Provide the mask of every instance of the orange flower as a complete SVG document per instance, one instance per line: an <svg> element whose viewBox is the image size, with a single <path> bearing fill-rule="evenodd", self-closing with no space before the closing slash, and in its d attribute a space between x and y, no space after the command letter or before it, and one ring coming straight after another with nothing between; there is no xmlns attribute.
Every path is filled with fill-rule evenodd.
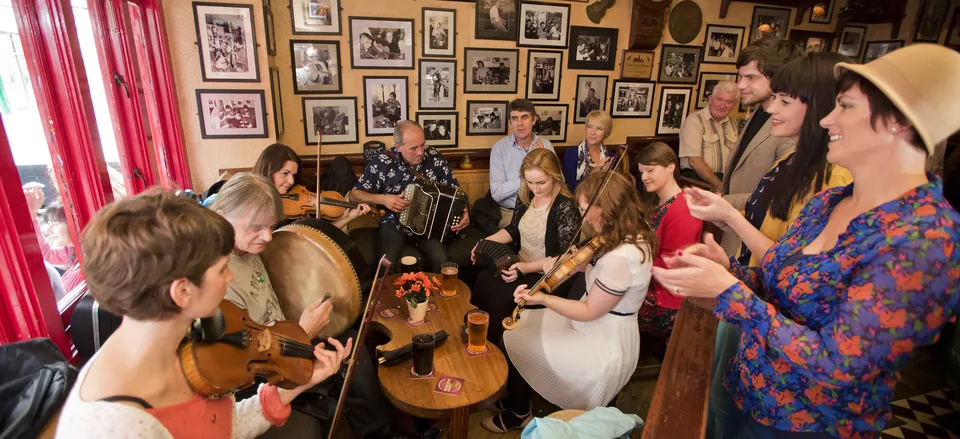
<svg viewBox="0 0 960 439"><path fill-rule="evenodd" d="M919 216L932 216L937 214L937 210L933 205L929 204L924 204L924 205L914 210L914 215Z"/></svg>
<svg viewBox="0 0 960 439"><path fill-rule="evenodd" d="M732 313L739 317L747 317L746 309L744 304L739 302L731 302L730 305L730 309Z"/></svg>
<svg viewBox="0 0 960 439"><path fill-rule="evenodd" d="M852 301L862 301L867 300L873 297L873 283L866 283L868 284L857 286L851 286L847 291L848 299Z"/></svg>
<svg viewBox="0 0 960 439"><path fill-rule="evenodd" d="M793 414L790 416L793 426L798 427L802 427L806 425L814 422L814 418L805 410Z"/></svg>
<svg viewBox="0 0 960 439"><path fill-rule="evenodd" d="M914 349L914 345L913 341L909 339L899 340L893 342L891 346L891 350L892 354L897 355L910 352Z"/></svg>
<svg viewBox="0 0 960 439"><path fill-rule="evenodd" d="M753 384L756 389L761 389L763 388L767 385L763 376L758 374L753 377L752 382Z"/></svg>
<svg viewBox="0 0 960 439"><path fill-rule="evenodd" d="M772 364L776 372L781 375L789 372L792 368L790 364L782 360L778 359Z"/></svg>
<svg viewBox="0 0 960 439"><path fill-rule="evenodd" d="M839 351L842 355L857 356L862 356L862 351L861 346L862 342L860 336L855 336L848 338L840 338Z"/></svg>
<svg viewBox="0 0 960 439"><path fill-rule="evenodd" d="M800 365L806 364L806 360L802 356L800 351L800 347L793 345L785 346L784 345L783 350L789 360L794 363Z"/></svg>
<svg viewBox="0 0 960 439"><path fill-rule="evenodd" d="M931 313L926 316L926 322L928 327L935 328L939 327L944 322L943 307L937 307Z"/></svg>
<svg viewBox="0 0 960 439"><path fill-rule="evenodd" d="M880 309L878 313L881 327L886 328L901 328L905 326L907 309L902 309L892 312L886 309Z"/></svg>
<svg viewBox="0 0 960 439"><path fill-rule="evenodd" d="M785 390L781 392L776 392L775 397L778 405L783 406L792 403L795 399L792 393L788 390Z"/></svg>
<svg viewBox="0 0 960 439"><path fill-rule="evenodd" d="M751 347L745 351L746 358L749 360L753 360L757 358L757 348L755 347Z"/></svg>
<svg viewBox="0 0 960 439"><path fill-rule="evenodd" d="M814 385L813 387L809 387L804 391L804 395L809 399L811 403L815 405L819 405L825 403L827 399L826 395L823 392L823 387L819 385Z"/></svg>

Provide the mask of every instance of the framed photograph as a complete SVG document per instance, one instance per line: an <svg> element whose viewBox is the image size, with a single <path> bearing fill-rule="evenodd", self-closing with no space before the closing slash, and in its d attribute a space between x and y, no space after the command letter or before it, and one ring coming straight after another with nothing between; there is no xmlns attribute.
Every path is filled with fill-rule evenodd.
<svg viewBox="0 0 960 439"><path fill-rule="evenodd" d="M426 8L422 8L423 44L423 56L429 57L456 58L456 10L452 9Z"/></svg>
<svg viewBox="0 0 960 439"><path fill-rule="evenodd" d="M501 40L516 41L518 32L518 0L475 0L475 39Z"/></svg>
<svg viewBox="0 0 960 439"><path fill-rule="evenodd" d="M264 26L266 37L267 54L271 56L276 56L277 51L276 42L274 19L272 12L268 9L264 7Z"/></svg>
<svg viewBox="0 0 960 439"><path fill-rule="evenodd" d="M437 60L419 59L419 109L454 109L456 104L456 88L457 60Z"/></svg>
<svg viewBox="0 0 960 439"><path fill-rule="evenodd" d="M843 27L837 47L837 53L853 58L855 60L860 59L862 46L865 39L866 26L847 25Z"/></svg>
<svg viewBox="0 0 960 439"><path fill-rule="evenodd" d="M652 105L655 83L648 81L614 80L614 87L611 97L612 110L610 113L612 117L619 118L649 118L652 114Z"/></svg>
<svg viewBox="0 0 960 439"><path fill-rule="evenodd" d="M342 35L340 9L340 0L290 0L289 7L291 11L291 21L293 29L293 34L298 35L310 34L333 35Z"/></svg>
<svg viewBox="0 0 960 439"><path fill-rule="evenodd" d="M501 93L516 94L518 89L518 63L519 49L483 49L466 47L464 51L464 93Z"/></svg>
<svg viewBox="0 0 960 439"><path fill-rule="evenodd" d="M279 137L284 131L283 107L282 102L282 96L280 92L280 80L278 67L270 67L270 83L271 89L273 110L272 112L274 120L276 137Z"/></svg>
<svg viewBox="0 0 960 439"><path fill-rule="evenodd" d="M922 0L918 12L918 16L915 28L914 42L927 42L938 43L940 33L946 19L951 2L950 0Z"/></svg>
<svg viewBox="0 0 960 439"><path fill-rule="evenodd" d="M805 53L809 53L830 52L833 46L834 34L830 32L819 32L800 30L791 30L789 34L789 39L796 41L805 51Z"/></svg>
<svg viewBox="0 0 960 439"><path fill-rule="evenodd" d="M867 42L864 52L862 63L865 64L904 46L904 40L887 40L883 41L875 41Z"/></svg>
<svg viewBox="0 0 960 439"><path fill-rule="evenodd" d="M316 145L319 140L318 133L323 133L323 144L349 144L358 142L357 107L357 97L331 97L327 98L303 98L303 114L305 141L306 145Z"/></svg>
<svg viewBox="0 0 960 439"><path fill-rule="evenodd" d="M373 136L392 135L398 121L409 119L408 112L408 96L407 77L365 76L364 81L364 91L366 135Z"/></svg>
<svg viewBox="0 0 960 439"><path fill-rule="evenodd" d="M945 42L946 45L956 48L960 47L960 7L954 8L954 13L950 24Z"/></svg>
<svg viewBox="0 0 960 439"><path fill-rule="evenodd" d="M537 120L533 128L533 133L543 138L552 142L566 142L567 120L569 104L546 104L535 106L535 110L537 114Z"/></svg>
<svg viewBox="0 0 960 439"><path fill-rule="evenodd" d="M656 135L664 135L679 134L682 122L688 112L688 108L691 92L691 88L685 88L661 87L660 105L656 128Z"/></svg>
<svg viewBox="0 0 960 439"><path fill-rule="evenodd" d="M567 48L570 10L570 5L553 4L534 2L525 2L520 5L520 20L517 44L522 47L534 47Z"/></svg>
<svg viewBox="0 0 960 439"><path fill-rule="evenodd" d="M577 87L575 109L573 123L577 124L586 122L587 115L592 111L597 110L605 110L606 95L608 80L608 76L577 75Z"/></svg>
<svg viewBox="0 0 960 439"><path fill-rule="evenodd" d="M197 89L196 94L202 139L230 139L253 138L268 138L265 116L265 99L263 90L223 90Z"/></svg>
<svg viewBox="0 0 960 439"><path fill-rule="evenodd" d="M632 50L624 50L623 53L621 69L621 79L629 79L650 80L652 73L654 55L654 51Z"/></svg>
<svg viewBox="0 0 960 439"><path fill-rule="evenodd" d="M828 24L831 22L833 15L835 0L821 0L815 2L811 8L810 23L819 23Z"/></svg>
<svg viewBox="0 0 960 439"><path fill-rule="evenodd" d="M543 51L529 50L528 55L528 66L526 92L527 99L534 101L559 101L563 52L559 51Z"/></svg>
<svg viewBox="0 0 960 439"><path fill-rule="evenodd" d="M351 53L351 67L358 69L414 69L414 19L358 17L350 16L349 21Z"/></svg>
<svg viewBox="0 0 960 439"><path fill-rule="evenodd" d="M255 31L252 20L253 10L252 5L193 2L193 8L203 81L238 82L259 82L260 78L258 64Z"/></svg>
<svg viewBox="0 0 960 439"><path fill-rule="evenodd" d="M753 16L751 24L749 41L750 43L767 36L786 37L791 13L791 9L786 8L759 6L755 6L753 10Z"/></svg>
<svg viewBox="0 0 960 439"><path fill-rule="evenodd" d="M339 41L320 41L290 40L291 59L293 66L294 94L338 94L342 92L342 84L340 60L340 48Z"/></svg>
<svg viewBox="0 0 960 439"><path fill-rule="evenodd" d="M423 128L425 141L426 145L438 148L456 148L458 143L458 126L459 112L453 112L431 113L419 112L416 115L418 124Z"/></svg>
<svg viewBox="0 0 960 439"><path fill-rule="evenodd" d="M686 84L695 84L700 65L701 49L695 46L671 45L661 45L661 52L660 69L658 75L658 82L663 83Z"/></svg>
<svg viewBox="0 0 960 439"><path fill-rule="evenodd" d="M507 133L507 121L509 118L507 111L508 101L467 101L467 113L466 117L467 123L466 135L494 135Z"/></svg>
<svg viewBox="0 0 960 439"><path fill-rule="evenodd" d="M725 81L737 82L737 73L713 73L701 72L699 77L697 97L695 107L697 110L707 106L709 97L712 95L714 87L720 82Z"/></svg>
<svg viewBox="0 0 960 439"><path fill-rule="evenodd" d="M706 28L705 41L703 49L702 59L704 63L731 64L735 64L743 45L745 28L737 26L725 26L708 24Z"/></svg>
<svg viewBox="0 0 960 439"><path fill-rule="evenodd" d="M573 69L592 70L614 70L617 50L618 29L580 26L570 26L570 54L567 68Z"/></svg>

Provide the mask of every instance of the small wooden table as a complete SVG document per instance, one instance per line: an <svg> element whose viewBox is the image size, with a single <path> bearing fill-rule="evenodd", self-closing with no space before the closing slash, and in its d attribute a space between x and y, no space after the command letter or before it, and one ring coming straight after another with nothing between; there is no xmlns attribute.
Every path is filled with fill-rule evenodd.
<svg viewBox="0 0 960 439"><path fill-rule="evenodd" d="M434 333L444 329L448 335L446 342L434 352L434 377L414 380L410 376L413 360L390 366L379 366L378 375L385 394L394 406L408 414L427 419L450 419L450 438L466 438L470 412L496 400L504 392L507 376L507 364L503 353L494 345L488 342L489 355L470 357L460 335L466 312L474 307L470 303L471 291L462 281L458 281L457 295L447 298L437 295L429 299L440 309L427 313L427 323L414 327L404 322L407 312L404 300L396 297L393 285L395 275L387 278L376 307L371 329L377 330L392 338L390 342L378 348L385 350L393 350L410 343L413 335L423 333ZM459 395L442 394L434 391L440 376L450 376L464 379L464 388ZM400 312L398 317L385 318L381 311L391 308ZM490 321L491 325L501 323ZM442 277L436 273L437 280Z"/></svg>

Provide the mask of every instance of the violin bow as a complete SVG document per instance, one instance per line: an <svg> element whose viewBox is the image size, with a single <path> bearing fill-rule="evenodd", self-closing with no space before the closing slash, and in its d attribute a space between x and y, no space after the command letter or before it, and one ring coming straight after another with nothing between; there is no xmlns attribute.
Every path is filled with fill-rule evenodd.
<svg viewBox="0 0 960 439"><path fill-rule="evenodd" d="M317 144L317 156L316 185L315 191L318 197L321 192L320 183L321 150L322 142L323 131L322 127L318 127L317 132L318 139ZM315 218L321 218L321 203L315 201Z"/></svg>

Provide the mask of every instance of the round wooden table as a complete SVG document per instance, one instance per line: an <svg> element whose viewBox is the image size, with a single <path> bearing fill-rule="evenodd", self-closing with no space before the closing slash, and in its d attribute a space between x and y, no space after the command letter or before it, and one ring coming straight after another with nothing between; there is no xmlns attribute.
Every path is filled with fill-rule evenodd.
<svg viewBox="0 0 960 439"><path fill-rule="evenodd" d="M470 304L470 290L463 282L458 280L457 295L447 298L437 295L431 297L430 302L436 305L438 309L427 313L427 322L415 327L405 322L407 312L404 300L396 297L393 282L397 275L389 276L378 298L371 329L377 330L392 338L390 342L378 348L385 351L396 349L410 343L413 335L423 333L435 333L444 329L448 335L446 342L434 352L434 375L429 378L411 378L412 359L397 365L378 367L378 375L385 394L395 407L413 416L430 419L450 419L449 438L466 438L470 412L494 401L501 396L505 388L507 376L507 364L503 353L494 345L488 341L487 346L489 353L482 356L470 356L461 340L460 329L464 322L464 314L475 307ZM457 395L435 392L440 377L453 377L463 379L462 391ZM391 309L399 311L399 316L390 318L384 317L395 314Z"/></svg>

